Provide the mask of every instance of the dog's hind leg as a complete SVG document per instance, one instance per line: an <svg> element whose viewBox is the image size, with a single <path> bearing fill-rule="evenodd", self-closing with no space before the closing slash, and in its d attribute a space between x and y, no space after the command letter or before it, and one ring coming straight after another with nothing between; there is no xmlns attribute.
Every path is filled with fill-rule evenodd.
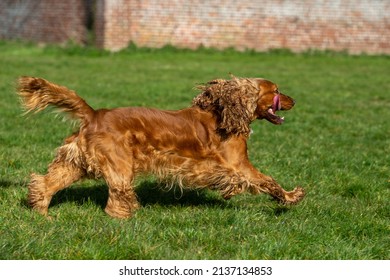
<svg viewBox="0 0 390 280"><path fill-rule="evenodd" d="M125 181L109 182L108 180L109 190L109 196L105 210L106 213L111 216L117 218L130 218L133 212L139 208L139 204L134 190L130 183Z"/></svg>
<svg viewBox="0 0 390 280"><path fill-rule="evenodd" d="M100 141L95 142L93 148L91 145L91 150L95 160L95 164L98 168L101 175L108 185L108 200L105 208L105 212L112 217L117 218L127 218L131 217L134 211L139 208L139 204L137 198L133 185L134 179L134 168L131 147L127 145L127 142L122 139L116 139L113 135L103 134L96 138Z"/></svg>
<svg viewBox="0 0 390 280"><path fill-rule="evenodd" d="M139 204L132 184L132 178L129 176L122 176L118 174L111 173L111 174L105 176L109 189L109 195L106 207L105 212L109 215L116 218L128 218L132 215L135 210L139 208Z"/></svg>
<svg viewBox="0 0 390 280"><path fill-rule="evenodd" d="M114 149L110 149L106 147L105 150L100 150L97 155L103 176L108 186L109 194L107 204L104 211L109 215L115 218L127 218L131 217L134 211L139 208L139 204L137 198L133 185L134 178L132 162L131 158L125 159L118 155L118 151Z"/></svg>
<svg viewBox="0 0 390 280"><path fill-rule="evenodd" d="M69 158L71 149L69 151L69 145L73 144L68 144L61 147L58 152L57 156L53 162L49 166L47 175L43 175L31 174L31 180L28 186L28 202L33 209L44 215L47 215L50 202L54 194L63 189L69 186L74 182L85 176L85 172L77 163L73 158Z"/></svg>

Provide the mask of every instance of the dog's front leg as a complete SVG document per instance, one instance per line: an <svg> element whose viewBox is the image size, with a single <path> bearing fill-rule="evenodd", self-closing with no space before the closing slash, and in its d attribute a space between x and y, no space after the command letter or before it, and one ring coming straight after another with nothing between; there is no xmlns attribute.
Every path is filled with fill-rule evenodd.
<svg viewBox="0 0 390 280"><path fill-rule="evenodd" d="M247 178L247 184L246 188L250 193L254 194L265 193L271 195L275 199L281 203L287 205L291 204L295 204L301 201L305 195L303 188L297 187L291 191L287 191L282 188L272 177L264 175L260 172L248 162L241 164L240 170L244 175L245 178ZM224 198L229 198L230 194L227 193L227 197ZM234 196L234 192L230 193Z"/></svg>
<svg viewBox="0 0 390 280"><path fill-rule="evenodd" d="M253 194L266 193L270 195L275 199L281 203L286 205L295 204L301 201L305 195L304 189L300 187L296 187L293 191L287 191L282 188L272 177L266 176L262 174L263 179L257 179L254 184L249 187L249 192Z"/></svg>

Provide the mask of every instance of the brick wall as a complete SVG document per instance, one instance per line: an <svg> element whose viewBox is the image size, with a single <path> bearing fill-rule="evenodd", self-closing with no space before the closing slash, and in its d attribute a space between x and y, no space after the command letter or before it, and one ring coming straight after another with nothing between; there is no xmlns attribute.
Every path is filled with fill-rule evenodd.
<svg viewBox="0 0 390 280"><path fill-rule="evenodd" d="M133 16L136 8L138 7L137 2L141 2L143 1L115 0L97 0L96 5L95 29L96 41L96 46L112 50L118 50L127 47L130 42L133 41L132 34L133 22L138 21Z"/></svg>
<svg viewBox="0 0 390 280"><path fill-rule="evenodd" d="M95 41L97 46L115 51L124 48L131 42L139 46L160 47L169 44L179 47L196 48L200 46L220 48L234 47L240 50L251 49L262 51L274 48L287 48L297 52L309 49L347 51L351 53L390 54L390 0L215 0L65 0L0 0L0 39L23 39L40 42L59 43L71 41L83 44L87 41L87 31L93 24L88 24L93 9Z"/></svg>
<svg viewBox="0 0 390 280"><path fill-rule="evenodd" d="M252 49L262 51L274 48L287 48L297 52L309 49L330 50L342 51L347 50L351 53L383 53L390 54L390 0L227 0L126 0L98 0L98 9L104 16L99 19L104 20L105 28L97 32L99 46L113 50L118 50L125 47L131 42L140 46L159 47L169 44L179 47L196 48L201 46L221 48L234 47L241 50Z"/></svg>
<svg viewBox="0 0 390 280"><path fill-rule="evenodd" d="M56 0L0 0L0 39L20 39L37 42L52 43L63 43L71 41L82 44L87 40L86 17L85 1L81 0L68 0L64 1Z"/></svg>

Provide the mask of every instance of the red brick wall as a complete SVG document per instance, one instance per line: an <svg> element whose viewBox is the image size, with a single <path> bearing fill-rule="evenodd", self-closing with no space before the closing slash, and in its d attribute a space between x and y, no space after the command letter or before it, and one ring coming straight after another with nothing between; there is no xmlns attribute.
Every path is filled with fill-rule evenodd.
<svg viewBox="0 0 390 280"><path fill-rule="evenodd" d="M104 21L104 29L97 30L97 39L99 46L112 50L116 50L126 47L131 41L140 46L159 47L169 44L179 47L194 48L201 46L221 48L234 47L241 50L252 49L262 51L274 48L287 48L297 52L312 49L341 51L346 50L352 53L383 53L390 54L390 0L302 0L298 1L276 0L211 0L207 1L197 0L141 0L97 0L99 13L105 16L96 19ZM97 27L103 25L97 23Z"/></svg>
<svg viewBox="0 0 390 280"><path fill-rule="evenodd" d="M83 0L68 0L64 1L56 0L0 0L0 39L22 39L35 42L54 43L63 43L71 41L78 43L85 43L87 38L85 5Z"/></svg>
<svg viewBox="0 0 390 280"><path fill-rule="evenodd" d="M111 50L118 50L127 46L132 40L132 36L131 29L133 25L132 23L137 20L133 17L134 9L137 8L137 2L141 2L143 1L115 0L97 0L95 18L95 26L96 44L97 46Z"/></svg>
<svg viewBox="0 0 390 280"><path fill-rule="evenodd" d="M97 46L115 51L124 48L131 42L139 46L160 47L169 44L179 47L196 48L200 46L220 48L234 47L240 50L251 49L261 51L277 48L287 48L297 52L312 49L341 51L346 50L351 53L390 54L390 0L223 0L65 0L0 0L0 39L23 39L40 42L61 43L72 41L82 44L87 41L87 18L92 7L94 7L94 28Z"/></svg>

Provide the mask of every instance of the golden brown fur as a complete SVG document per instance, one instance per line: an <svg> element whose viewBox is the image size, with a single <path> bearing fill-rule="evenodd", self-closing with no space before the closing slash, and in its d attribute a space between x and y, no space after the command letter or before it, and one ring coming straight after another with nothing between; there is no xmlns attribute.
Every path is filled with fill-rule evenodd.
<svg viewBox="0 0 390 280"><path fill-rule="evenodd" d="M27 111L40 111L51 105L69 113L75 118L80 120L80 127L78 131L67 138L62 146L58 149L56 158L49 166L47 175L32 174L28 198L30 206L46 216L52 196L60 190L85 177L104 178L109 188L109 196L105 212L114 217L121 218L129 217L139 206L134 189L134 180L137 175L149 173L166 182L177 184L182 188L207 188L219 191L225 199L246 191L254 194L267 193L280 202L286 204L298 203L304 196L304 190L300 186L289 192L280 187L274 179L259 172L249 163L246 142L250 133L249 124L256 119L266 119L275 124L281 124L284 120L276 115L276 111L291 109L294 105L293 99L279 92L277 86L271 82L263 79L232 78L228 80L215 80L198 87L201 92L194 100L191 107L176 111L170 111L135 107L94 110L74 92L40 78L28 77L20 77L19 82L18 93Z"/></svg>

